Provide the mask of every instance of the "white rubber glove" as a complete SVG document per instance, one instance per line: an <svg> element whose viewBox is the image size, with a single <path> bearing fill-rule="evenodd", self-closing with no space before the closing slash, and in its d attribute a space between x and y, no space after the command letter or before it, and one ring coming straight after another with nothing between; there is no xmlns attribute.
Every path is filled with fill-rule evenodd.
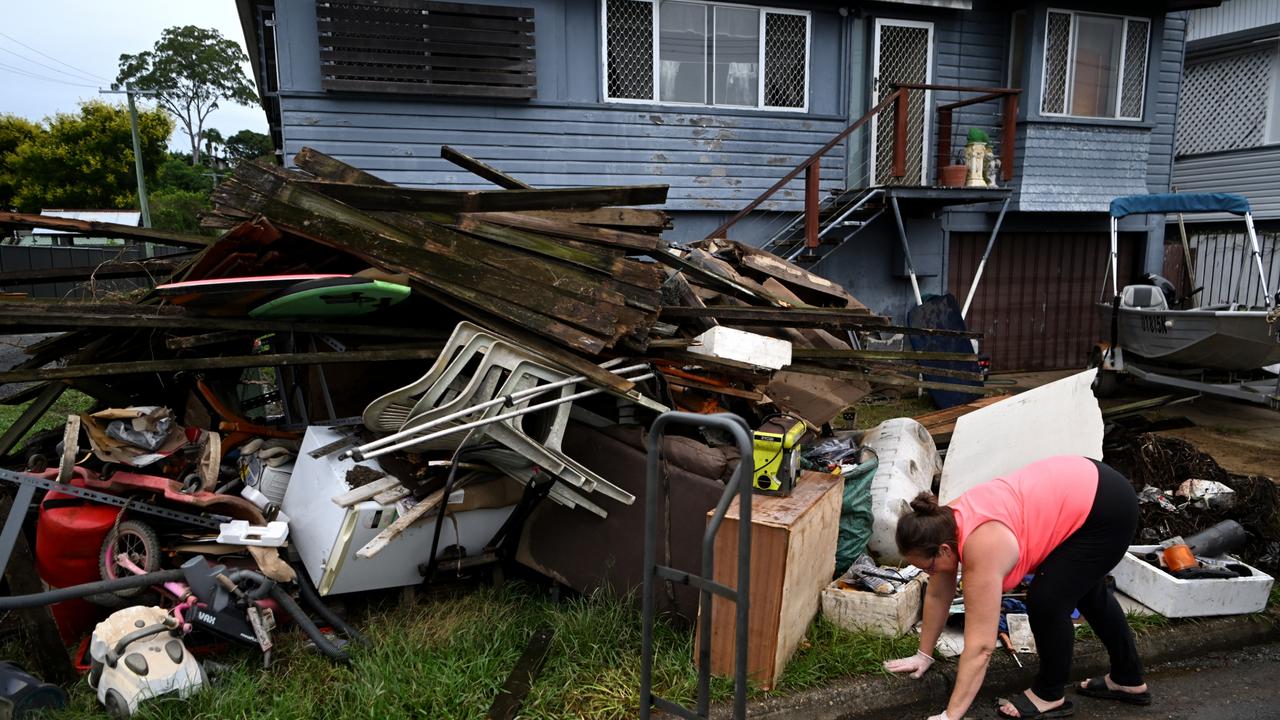
<svg viewBox="0 0 1280 720"><path fill-rule="evenodd" d="M884 668L890 672L897 673L909 673L913 679L918 679L934 664L934 658L919 651L915 655L905 658L892 660L884 662Z"/></svg>
<svg viewBox="0 0 1280 720"><path fill-rule="evenodd" d="M936 715L930 717L928 720L951 720L948 714L945 709L944 711Z"/></svg>

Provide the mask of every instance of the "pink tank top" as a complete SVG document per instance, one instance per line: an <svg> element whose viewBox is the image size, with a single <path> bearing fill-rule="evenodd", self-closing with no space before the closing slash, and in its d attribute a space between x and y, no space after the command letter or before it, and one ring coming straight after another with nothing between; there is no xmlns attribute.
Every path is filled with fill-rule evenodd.
<svg viewBox="0 0 1280 720"><path fill-rule="evenodd" d="M958 552L963 563L965 542L971 531L987 521L997 521L1009 528L1017 539L1019 550L1017 563L1003 581L1003 590L1007 592L1018 584L1026 574L1032 573L1057 546L1083 525L1092 507L1098 484L1097 466L1087 458L1076 456L1058 456L1035 462L1007 475L973 487L950 503L956 520Z"/></svg>

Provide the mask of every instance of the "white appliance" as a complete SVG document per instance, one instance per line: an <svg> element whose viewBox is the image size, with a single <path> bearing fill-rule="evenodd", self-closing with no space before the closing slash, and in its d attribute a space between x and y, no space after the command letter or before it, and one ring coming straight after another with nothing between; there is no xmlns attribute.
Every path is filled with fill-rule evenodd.
<svg viewBox="0 0 1280 720"><path fill-rule="evenodd" d="M428 560L435 527L436 510L392 540L388 546L372 558L357 558L356 553L401 514L397 504L384 505L369 499L348 507L339 507L332 499L353 489L344 478L358 464L352 460L339 460L340 449L316 459L310 453L346 437L331 427L313 426L307 428L281 508L290 519L289 540L301 557L304 567L322 596L418 584L423 580L418 568ZM514 505L468 510L446 515L436 554L457 544L469 555L479 554L512 512ZM450 495L449 504L463 503L467 492L465 488ZM366 460L358 465L383 473L376 460Z"/></svg>

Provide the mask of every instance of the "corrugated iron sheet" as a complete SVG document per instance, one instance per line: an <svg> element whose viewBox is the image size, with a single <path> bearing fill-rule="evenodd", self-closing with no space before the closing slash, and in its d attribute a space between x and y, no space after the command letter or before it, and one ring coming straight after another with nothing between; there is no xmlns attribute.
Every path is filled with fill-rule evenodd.
<svg viewBox="0 0 1280 720"><path fill-rule="evenodd" d="M994 372L1050 370L1085 367L1089 350L1105 331L1095 307L1103 281L1109 242L1106 233L1002 233L988 262L967 319L969 329L983 332L982 353L990 355ZM989 236L984 234L956 233L951 236L947 286L963 304ZM1120 280L1132 277L1136 264L1137 239L1120 235Z"/></svg>

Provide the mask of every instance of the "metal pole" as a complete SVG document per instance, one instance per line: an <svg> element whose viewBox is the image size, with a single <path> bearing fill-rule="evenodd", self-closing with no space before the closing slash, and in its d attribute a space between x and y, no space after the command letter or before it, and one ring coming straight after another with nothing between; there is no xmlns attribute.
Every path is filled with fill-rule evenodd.
<svg viewBox="0 0 1280 720"><path fill-rule="evenodd" d="M1110 248L1109 267L1113 292L1113 297L1118 296L1118 223L1117 217L1110 217Z"/></svg>
<svg viewBox="0 0 1280 720"><path fill-rule="evenodd" d="M922 306L923 302L909 247L904 224L897 197L891 194L890 201L895 217L900 241L904 254L915 298L918 305Z"/></svg>
<svg viewBox="0 0 1280 720"><path fill-rule="evenodd" d="M141 151L140 135L138 127L138 119L132 85L126 85L126 91L131 124L132 138L136 177L143 227L148 228L152 227L144 175L144 169ZM151 243L144 244L146 257L151 257Z"/></svg>
<svg viewBox="0 0 1280 720"><path fill-rule="evenodd" d="M993 248L1011 199L1011 194L1004 201L976 272L961 312L961 320L965 319L988 260Z"/></svg>
<svg viewBox="0 0 1280 720"><path fill-rule="evenodd" d="M1252 255L1257 267L1260 276L1261 288L1264 299L1264 307L1269 309L1272 304L1272 300L1267 283L1267 274L1261 261L1259 245L1256 234L1251 213L1245 213L1244 217L1249 238L1250 239Z"/></svg>
<svg viewBox="0 0 1280 720"><path fill-rule="evenodd" d="M359 461L372 459L391 452L413 446L420 443L503 421L595 395L607 391L603 388L596 388L506 413L459 425L418 437L411 438L397 444L383 447L366 454L353 450L351 457ZM651 379L656 374L651 372L628 379L635 382Z"/></svg>

